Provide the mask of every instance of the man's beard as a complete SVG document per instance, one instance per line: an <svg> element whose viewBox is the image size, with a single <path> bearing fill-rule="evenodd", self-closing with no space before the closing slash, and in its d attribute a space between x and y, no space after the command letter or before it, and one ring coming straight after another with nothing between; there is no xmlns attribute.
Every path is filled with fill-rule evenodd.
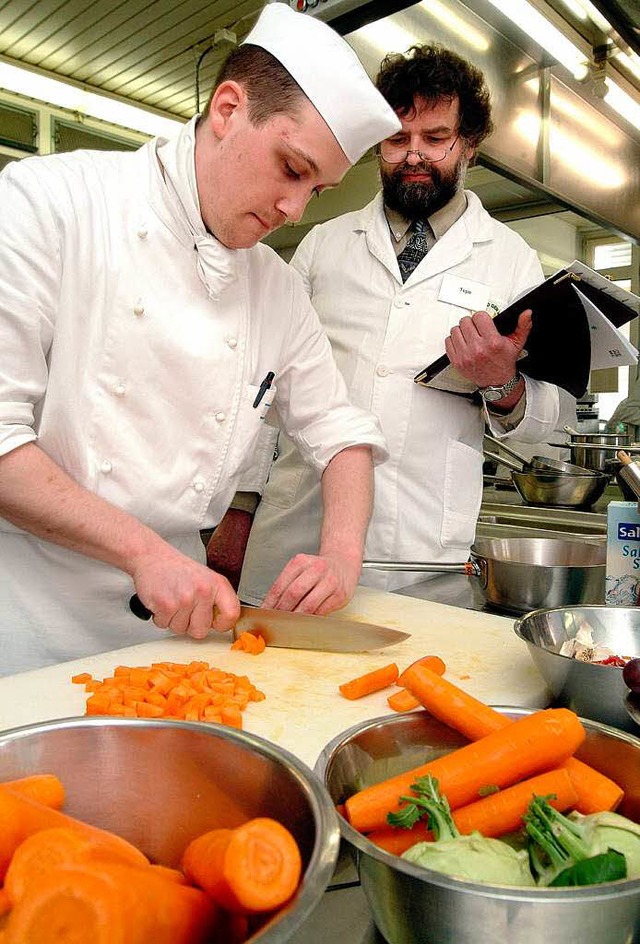
<svg viewBox="0 0 640 944"><path fill-rule="evenodd" d="M395 166L390 172L381 163L380 170L384 204L399 213L408 220L426 219L449 202L460 188L466 171L467 161L460 161L444 175L436 165L422 164L411 166L405 163ZM430 173L432 180L411 182L402 177L408 173Z"/></svg>

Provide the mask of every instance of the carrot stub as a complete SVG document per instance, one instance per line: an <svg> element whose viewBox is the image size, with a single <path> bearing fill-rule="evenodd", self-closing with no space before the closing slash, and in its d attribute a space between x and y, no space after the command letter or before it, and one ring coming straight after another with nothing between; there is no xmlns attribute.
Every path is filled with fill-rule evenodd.
<svg viewBox="0 0 640 944"><path fill-rule="evenodd" d="M491 733L505 728L512 724L512 720L431 671L427 667L414 664L403 673L405 686L419 699L421 704L435 717L472 740L477 740ZM582 815L614 809L622 801L623 789L612 780L576 758L570 757L565 764L578 796L576 808Z"/></svg>
<svg viewBox="0 0 640 944"><path fill-rule="evenodd" d="M135 865L148 865L148 860L137 848L117 835L82 822L59 811L44 806L0 784L0 880L3 879L13 856L19 846L29 837L38 832L58 827L69 829L97 842L107 844L113 852Z"/></svg>
<svg viewBox="0 0 640 944"><path fill-rule="evenodd" d="M397 712L405 712L421 706L421 701L405 688L401 691L393 694L387 698L387 702L390 708ZM440 657L434 656L425 656L411 664L410 668L414 665L423 665L438 675L443 675L446 670L446 665ZM404 672L399 675L397 682L398 686L404 686L403 682Z"/></svg>
<svg viewBox="0 0 640 944"><path fill-rule="evenodd" d="M299 849L291 833L279 821L259 816L232 830L216 829L193 840L185 851L182 862L183 871L192 882L200 887L220 906L231 912L249 914L271 911L289 900L299 884L302 866Z"/></svg>
<svg viewBox="0 0 640 944"><path fill-rule="evenodd" d="M350 700L354 700L381 690L395 683L398 677L399 671L396 663L392 663L360 676L340 685L339 690L342 696Z"/></svg>
<svg viewBox="0 0 640 944"><path fill-rule="evenodd" d="M255 655L261 654L266 647L265 639L260 635L252 633L247 631L240 634L230 647L233 650L237 650L244 651L250 654Z"/></svg>
<svg viewBox="0 0 640 944"><path fill-rule="evenodd" d="M453 810L477 800L481 790L488 784L494 784L499 788L508 787L524 778L560 765L572 755L585 738L585 730L576 715L566 708L540 711L514 721L507 727L405 773L366 788L350 797L345 804L347 816L353 827L364 833L385 826L387 814L399 810L399 797L408 793L415 778L430 774L438 780L441 792L448 800Z"/></svg>
<svg viewBox="0 0 640 944"><path fill-rule="evenodd" d="M22 898L8 915L5 944L84 944L89 941L93 944L201 944L211 939L217 916L217 908L201 890L158 877L150 868L138 869L112 863L72 866L56 869L44 878Z"/></svg>

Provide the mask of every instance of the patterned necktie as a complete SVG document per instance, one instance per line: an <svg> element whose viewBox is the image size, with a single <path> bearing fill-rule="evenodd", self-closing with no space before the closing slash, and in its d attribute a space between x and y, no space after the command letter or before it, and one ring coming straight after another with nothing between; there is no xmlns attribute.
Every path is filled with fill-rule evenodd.
<svg viewBox="0 0 640 944"><path fill-rule="evenodd" d="M425 221L417 220L412 226L412 232L404 248L399 254L397 258L401 276L403 282L405 282L428 251L428 225Z"/></svg>

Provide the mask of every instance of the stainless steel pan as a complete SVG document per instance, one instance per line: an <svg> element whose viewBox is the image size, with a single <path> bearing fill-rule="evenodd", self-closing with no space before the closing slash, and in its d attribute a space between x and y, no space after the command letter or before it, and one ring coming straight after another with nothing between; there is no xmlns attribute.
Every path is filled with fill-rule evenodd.
<svg viewBox="0 0 640 944"><path fill-rule="evenodd" d="M609 474L586 470L576 473L557 471L551 469L541 470L529 468L520 472L516 463L509 459L485 450L485 455L496 461L500 461L512 470L511 476L516 489L526 503L530 505L578 509L591 507L602 495L609 481Z"/></svg>
<svg viewBox="0 0 640 944"><path fill-rule="evenodd" d="M585 434L572 433L570 443L548 443L558 448L570 448L572 462L591 470L611 473L612 467L617 465L616 458L617 451L622 448L631 453L640 453L640 447L630 445L630 436L626 434Z"/></svg>
<svg viewBox="0 0 640 944"><path fill-rule="evenodd" d="M592 470L586 468L580 465L554 458L536 455L529 459L523 456L505 442L485 433L484 439L520 463L520 467L515 467L500 456L493 453L485 452L489 457L499 461L510 468L525 472L532 471L554 471L578 474L592 474ZM559 448L568 448L566 445Z"/></svg>
<svg viewBox="0 0 640 944"><path fill-rule="evenodd" d="M477 584L487 603L508 612L525 613L534 609L579 604L603 604L605 589L606 546L601 544L546 538L509 538L478 539L471 549L469 560L462 563L437 563L364 560L363 568L388 571L438 573L460 573L477 579Z"/></svg>

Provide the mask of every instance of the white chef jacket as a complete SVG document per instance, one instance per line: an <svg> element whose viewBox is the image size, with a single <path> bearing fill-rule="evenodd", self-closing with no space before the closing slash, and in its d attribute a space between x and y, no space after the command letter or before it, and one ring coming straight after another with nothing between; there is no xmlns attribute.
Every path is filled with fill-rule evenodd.
<svg viewBox="0 0 640 944"><path fill-rule="evenodd" d="M0 455L33 440L80 484L141 520L190 557L206 560L198 530L217 524L237 489L253 489L255 467L271 461L272 445L266 436L259 456L255 450L268 408L319 474L338 451L353 444L370 444L378 461L387 455L378 423L370 413L351 405L324 333L298 275L265 245L234 252L236 276L213 301L197 274L193 238L175 229L159 186L154 141L134 153L85 152L28 159L8 165L0 179ZM0 675L158 638L158 629L133 617L127 605L134 588L128 575L112 567L39 539L0 519ZM252 406L261 382L269 370L275 373L274 384L258 408Z"/></svg>
<svg viewBox="0 0 640 944"><path fill-rule="evenodd" d="M526 378L526 411L522 420L509 434L491 415L467 398L417 386L412 380L418 371L443 354L445 339L467 311L437 299L445 274L484 283L490 288L489 305L501 310L544 278L536 253L512 230L491 218L473 192L466 192L467 209L435 244L403 285L380 194L366 207L315 227L302 241L291 263L300 273L327 333L353 401L378 415L389 446L390 459L375 470L375 508L367 536L365 557L370 559L459 562L467 559L482 498L482 442L485 419L496 437L532 441L546 440L559 420L559 391L554 385ZM284 563L296 552L317 552L321 507L317 474L305 468L293 446L281 434L279 451L254 519L239 591L242 600L259 603ZM363 570L361 583L389 590L425 579L425 574Z"/></svg>

